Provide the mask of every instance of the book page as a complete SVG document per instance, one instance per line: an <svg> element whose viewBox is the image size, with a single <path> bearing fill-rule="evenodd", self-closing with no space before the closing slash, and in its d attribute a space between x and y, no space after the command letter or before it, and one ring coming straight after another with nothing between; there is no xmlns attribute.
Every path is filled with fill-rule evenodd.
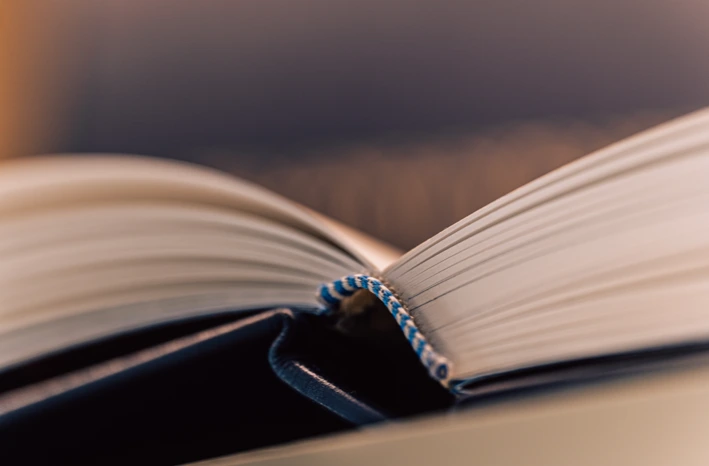
<svg viewBox="0 0 709 466"><path fill-rule="evenodd" d="M314 212L296 203L256 185L214 170L186 163L135 156L102 155L90 156L59 156L41 157L0 163L0 217L7 218L14 214L23 214L33 210L47 210L68 204L77 205L109 201L119 199L170 200L174 202L187 202L235 210L256 215L297 229L340 247L359 261L369 270L379 270L401 255L395 248Z"/></svg>
<svg viewBox="0 0 709 466"><path fill-rule="evenodd" d="M422 332L436 349L453 360L455 377L466 379L544 364L709 339L709 318L705 317L709 294L709 214L709 111L704 110L648 131L574 162L521 188L473 214L406 254L383 273L386 279L395 286Z"/></svg>
<svg viewBox="0 0 709 466"><path fill-rule="evenodd" d="M372 268L362 271L368 273L374 273L383 270L392 264L402 256L402 252L395 248L362 232L311 210L311 214L321 222L327 229L333 237L337 237L343 246L350 250L357 251L361 257L365 258Z"/></svg>
<svg viewBox="0 0 709 466"><path fill-rule="evenodd" d="M257 186L210 170L175 162L134 157L100 156L92 157L52 157L0 163L0 315L0 368L45 352L117 332L176 319L212 313L282 307L314 310L320 308L316 294L319 285L352 273L376 270L377 265L383 266L393 258L385 246Z"/></svg>

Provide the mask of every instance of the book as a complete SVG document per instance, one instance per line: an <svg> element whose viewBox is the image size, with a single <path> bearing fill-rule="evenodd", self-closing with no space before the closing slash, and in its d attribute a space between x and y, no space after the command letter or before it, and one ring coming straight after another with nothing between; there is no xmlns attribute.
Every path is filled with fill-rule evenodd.
<svg viewBox="0 0 709 466"><path fill-rule="evenodd" d="M17 446L42 430L59 451L66 440L49 426L64 425L63 412L83 420L79 436L94 435L92 455L113 447L100 442L117 433L118 418L138 415L148 405L164 419L143 433L160 431L160 441L199 436L200 442L172 447L175 461L187 461L449 407L464 400L531 388L644 372L705 351L709 341L708 214L704 208L709 198L709 110L702 110L621 141L550 173L482 208L406 253L257 186L211 169L170 161L128 155L60 156L8 161L0 165L0 297L0 431L17 436ZM296 394L309 401L300 408L317 428L263 432L245 427L252 422L287 426L294 418ZM182 407L210 398L212 418L197 410L173 420L155 386L179 399ZM242 410L241 440L228 440L222 417L213 411L226 404ZM215 423L213 443L195 426ZM237 377L220 365L227 360L239 369Z"/></svg>

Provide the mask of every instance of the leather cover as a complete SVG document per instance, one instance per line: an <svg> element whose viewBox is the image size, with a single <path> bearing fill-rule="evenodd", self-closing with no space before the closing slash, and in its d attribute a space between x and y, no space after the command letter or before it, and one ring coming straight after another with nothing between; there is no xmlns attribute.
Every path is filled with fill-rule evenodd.
<svg viewBox="0 0 709 466"><path fill-rule="evenodd" d="M349 429L356 426L419 413L448 406L453 397L428 377L402 337L398 345L373 343L349 337L332 328L325 319L305 313L277 310L261 312L234 322L211 322L213 330L203 321L195 321L176 330L154 329L152 343L149 332L118 336L119 344L110 339L75 348L63 354L52 355L0 374L0 434L4 444L0 452L0 464L31 463L133 463L172 464L196 460ZM121 354L120 348L129 348L128 354Z"/></svg>

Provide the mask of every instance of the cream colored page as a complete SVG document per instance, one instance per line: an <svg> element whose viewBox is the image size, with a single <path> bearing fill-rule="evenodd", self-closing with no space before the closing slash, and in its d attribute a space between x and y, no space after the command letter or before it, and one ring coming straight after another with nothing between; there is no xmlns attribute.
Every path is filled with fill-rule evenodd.
<svg viewBox="0 0 709 466"><path fill-rule="evenodd" d="M164 203L129 203L74 207L6 218L0 224L0 308L0 367L64 346L143 325L203 314L242 309L282 306L318 306L315 293L320 284L337 278L361 267L359 263L339 249L294 229L254 216L201 206Z"/></svg>
<svg viewBox="0 0 709 466"><path fill-rule="evenodd" d="M364 264L366 269L376 269L390 262L397 253L365 235L331 221L287 199L258 186L214 170L179 162L132 156L99 155L95 156L53 156L0 163L0 219L38 209L49 209L69 205L137 199L144 201L168 201L206 204L213 207L231 209L260 216L290 226L341 247Z"/></svg>
<svg viewBox="0 0 709 466"><path fill-rule="evenodd" d="M610 174L629 169L640 162L667 155L668 149L681 150L683 146L694 144L697 138L704 138L709 120L709 107L671 121L618 142L562 167L515 190L475 212L409 251L398 260L390 265L384 273L389 277L394 278L405 274L440 256L463 238L497 223L502 219L512 217L544 203L581 185L597 182Z"/></svg>
<svg viewBox="0 0 709 466"><path fill-rule="evenodd" d="M406 255L385 271L385 277L400 293L416 321L433 346L454 361L454 376L461 378L574 357L590 356L676 342L707 335L700 311L704 298L692 297L695 306L673 310L677 318L660 327L650 325L668 313L660 299L651 299L654 293L665 289L651 284L652 279L666 283L671 273L696 281L699 288L709 286L702 271L709 258L706 247L707 217L705 213L709 190L709 112L703 111L664 125L585 158L535 182L511 195L514 199L465 219L424 247ZM619 290L620 280L637 281L629 292ZM639 331L643 323L648 331L641 340ZM619 309L615 315L604 314L603 309ZM667 269L681 258L681 268ZM583 338L577 332L588 329ZM686 328L691 321L694 332ZM615 328L628 331L610 332Z"/></svg>
<svg viewBox="0 0 709 466"><path fill-rule="evenodd" d="M182 163L135 157L66 157L62 156L0 163L0 251L5 259L0 265L0 334L5 350L0 365L15 362L58 347L145 324L223 310L279 306L317 306L316 291L319 285L350 273L375 269L348 234L302 207L261 188L217 172ZM51 330L59 325L63 328L61 335Z"/></svg>
<svg viewBox="0 0 709 466"><path fill-rule="evenodd" d="M366 272L375 272L383 270L392 264L402 255L402 251L395 248L362 232L341 223L316 212L311 211L311 214L319 220L330 231L332 235L337 237L347 249L357 251L375 268Z"/></svg>

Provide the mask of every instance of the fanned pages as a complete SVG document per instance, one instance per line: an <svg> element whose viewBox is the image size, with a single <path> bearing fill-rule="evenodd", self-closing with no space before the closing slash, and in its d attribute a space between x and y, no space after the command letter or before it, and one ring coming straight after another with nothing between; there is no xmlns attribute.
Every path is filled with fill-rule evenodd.
<svg viewBox="0 0 709 466"><path fill-rule="evenodd" d="M412 316L433 347L452 360L453 378L461 380L567 360L634 351L708 339L709 335L709 206L709 111L705 110L653 129L572 163L506 196L466 218L405 255L382 274L396 288Z"/></svg>
<svg viewBox="0 0 709 466"><path fill-rule="evenodd" d="M57 157L8 162L0 166L0 298L0 366L68 345L138 326L202 313L283 306L310 309L318 307L314 292L319 284L349 272L367 270L391 260L396 251L361 234L351 234L300 206L256 186L210 170L181 163L133 157L98 156L94 157ZM357 244L378 245L358 249Z"/></svg>

